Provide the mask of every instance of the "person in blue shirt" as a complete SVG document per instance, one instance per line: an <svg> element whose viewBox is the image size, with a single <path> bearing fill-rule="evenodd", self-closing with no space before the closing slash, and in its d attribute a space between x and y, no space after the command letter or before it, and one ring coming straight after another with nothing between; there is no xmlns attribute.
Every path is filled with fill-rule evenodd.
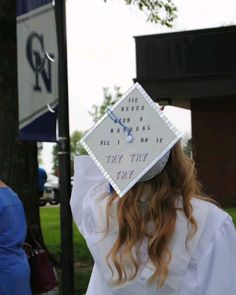
<svg viewBox="0 0 236 295"><path fill-rule="evenodd" d="M44 192L44 184L46 183L47 179L47 174L45 170L46 169L41 168L40 166L38 169L38 181L39 193L39 197L42 197Z"/></svg>
<svg viewBox="0 0 236 295"><path fill-rule="evenodd" d="M30 280L30 270L26 255L23 249L23 245L25 238L27 229L26 225L24 209L22 204L16 193L12 190L0 180L0 252L0 295L31 295Z"/></svg>

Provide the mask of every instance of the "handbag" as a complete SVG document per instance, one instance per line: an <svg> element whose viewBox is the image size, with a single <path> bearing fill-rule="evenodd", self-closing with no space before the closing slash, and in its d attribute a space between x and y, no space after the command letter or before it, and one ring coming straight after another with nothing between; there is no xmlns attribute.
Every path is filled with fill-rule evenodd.
<svg viewBox="0 0 236 295"><path fill-rule="evenodd" d="M28 260L30 267L31 274L30 275L30 282L32 293L36 294L41 293L47 292L47 291L51 290L58 285L58 283L54 267L51 261L48 253L40 244L31 230L29 230L31 236L34 243L31 244L27 243L24 244L24 249L27 255Z"/></svg>

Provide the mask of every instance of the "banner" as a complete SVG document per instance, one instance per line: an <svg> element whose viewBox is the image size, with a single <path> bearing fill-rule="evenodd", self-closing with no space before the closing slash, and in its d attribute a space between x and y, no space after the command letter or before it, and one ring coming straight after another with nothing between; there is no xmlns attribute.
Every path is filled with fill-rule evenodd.
<svg viewBox="0 0 236 295"><path fill-rule="evenodd" d="M55 14L54 8L52 0L17 0L17 46L18 68L18 90L19 112L19 131L21 140L40 141L56 141L56 128L58 97L58 53Z"/></svg>

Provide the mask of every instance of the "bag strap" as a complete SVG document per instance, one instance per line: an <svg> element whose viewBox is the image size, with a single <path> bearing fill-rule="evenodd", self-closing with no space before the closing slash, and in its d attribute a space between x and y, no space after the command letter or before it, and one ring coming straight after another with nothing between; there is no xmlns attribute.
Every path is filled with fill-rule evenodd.
<svg viewBox="0 0 236 295"><path fill-rule="evenodd" d="M31 236L33 241L37 247L38 248L40 248L41 250L42 247L37 238L34 232L30 226L28 226L28 230Z"/></svg>

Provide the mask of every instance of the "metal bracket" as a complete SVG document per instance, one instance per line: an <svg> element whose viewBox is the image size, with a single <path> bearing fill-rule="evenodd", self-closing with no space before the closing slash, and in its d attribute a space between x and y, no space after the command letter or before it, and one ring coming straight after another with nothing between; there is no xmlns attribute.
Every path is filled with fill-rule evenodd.
<svg viewBox="0 0 236 295"><path fill-rule="evenodd" d="M59 147L58 155L65 155L69 153L66 151L66 142L68 139L68 137L58 137L58 141L57 139Z"/></svg>

